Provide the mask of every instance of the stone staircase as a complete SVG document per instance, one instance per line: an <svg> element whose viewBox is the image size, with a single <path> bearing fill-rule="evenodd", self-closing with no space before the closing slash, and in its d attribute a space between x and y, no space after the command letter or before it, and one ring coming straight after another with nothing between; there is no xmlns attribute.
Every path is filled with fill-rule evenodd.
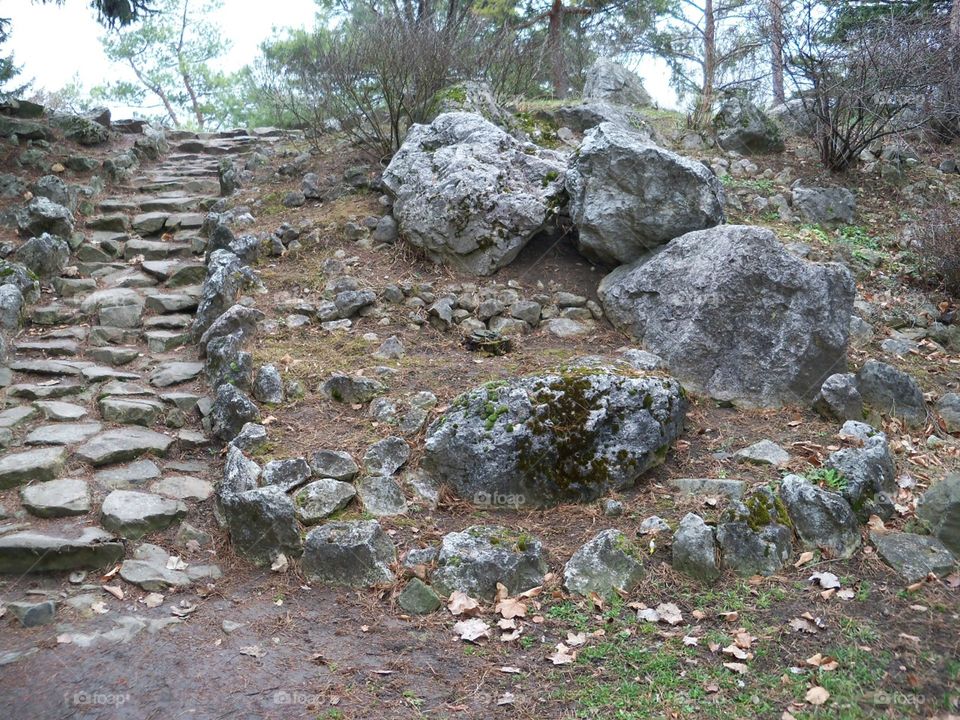
<svg viewBox="0 0 960 720"><path fill-rule="evenodd" d="M68 268L25 314L24 324L8 348L8 361L0 373L5 401L0 417L0 482L0 572L17 574L102 568L132 555L121 575L145 588L153 577L179 582L220 575L216 566L199 566L175 578L153 546L128 547L124 540L136 540L188 520L214 492L208 475L213 455L202 420L210 407L201 363L192 342L191 325L206 274L203 254L207 243L200 233L207 212L219 197L218 166L223 156L241 156L274 139L239 132L205 136L173 134L173 152L98 201L96 214L87 219L83 242L73 249Z"/></svg>

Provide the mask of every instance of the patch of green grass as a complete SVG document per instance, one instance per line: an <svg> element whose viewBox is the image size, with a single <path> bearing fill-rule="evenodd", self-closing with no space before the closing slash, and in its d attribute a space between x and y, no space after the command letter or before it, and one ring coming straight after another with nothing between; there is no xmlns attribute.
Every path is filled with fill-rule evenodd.
<svg viewBox="0 0 960 720"><path fill-rule="evenodd" d="M545 616L550 619L570 624L578 630L586 630L590 621L590 617L579 607L575 603L567 601L554 605L547 609Z"/></svg>
<svg viewBox="0 0 960 720"><path fill-rule="evenodd" d="M881 244L878 238L870 234L865 227L857 225L847 225L839 227L836 232L837 236L843 241L857 247L877 250L881 250Z"/></svg>

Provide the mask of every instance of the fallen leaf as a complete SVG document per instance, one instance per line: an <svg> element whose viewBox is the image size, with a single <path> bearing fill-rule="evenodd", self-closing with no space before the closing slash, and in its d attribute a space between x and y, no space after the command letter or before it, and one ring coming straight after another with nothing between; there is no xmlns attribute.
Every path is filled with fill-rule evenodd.
<svg viewBox="0 0 960 720"><path fill-rule="evenodd" d="M155 608L161 606L164 600L164 595L157 593L150 593L139 601L143 603L149 608Z"/></svg>
<svg viewBox="0 0 960 720"><path fill-rule="evenodd" d="M575 651L571 651L567 646L562 643L558 643L556 646L556 652L549 656L548 659L555 665L561 665L573 663L575 660L577 655Z"/></svg>
<svg viewBox="0 0 960 720"><path fill-rule="evenodd" d="M582 633L577 633L567 632L566 644L571 647L576 647L582 645L586 640L586 634L581 632Z"/></svg>
<svg viewBox="0 0 960 720"><path fill-rule="evenodd" d="M814 686L809 689L805 695L805 700L812 705L819 706L824 704L830 698L830 693L824 688L820 686Z"/></svg>
<svg viewBox="0 0 960 720"><path fill-rule="evenodd" d="M722 618L724 621L733 623L739 621L739 615L737 611L732 611L728 612L722 612L718 613L718 617Z"/></svg>
<svg viewBox="0 0 960 720"><path fill-rule="evenodd" d="M875 532L880 533L886 532L886 528L883 521L879 516L875 515L871 515L868 520L866 524L871 530Z"/></svg>
<svg viewBox="0 0 960 720"><path fill-rule="evenodd" d="M644 608L637 611L637 616L638 620L642 620L653 623L659 622L660 618L659 614L653 608Z"/></svg>
<svg viewBox="0 0 960 720"><path fill-rule="evenodd" d="M826 590L833 589L839 589L841 586L839 579L835 574L828 572L818 572L811 575L809 579L810 582L817 582L821 588Z"/></svg>
<svg viewBox="0 0 960 720"><path fill-rule="evenodd" d="M179 617L187 617L198 609L198 605L192 605L184 600L177 606L171 607L171 613Z"/></svg>
<svg viewBox="0 0 960 720"><path fill-rule="evenodd" d="M595 591L591 591L589 594L589 598L595 607L599 611L603 611L605 603L603 598Z"/></svg>
<svg viewBox="0 0 960 720"><path fill-rule="evenodd" d="M656 612L660 615L660 620L672 626L679 624L683 621L682 615L678 606L673 603L662 603L656 607Z"/></svg>
<svg viewBox="0 0 960 720"><path fill-rule="evenodd" d="M704 686L704 691L709 694L718 693L720 689L718 684L711 682Z"/></svg>
<svg viewBox="0 0 960 720"><path fill-rule="evenodd" d="M90 608L93 613L100 614L105 614L109 611L104 602L99 601L91 604Z"/></svg>
<svg viewBox="0 0 960 720"><path fill-rule="evenodd" d="M515 619L511 618L505 618L498 620L497 625L499 629L504 630L513 630L517 627Z"/></svg>
<svg viewBox="0 0 960 720"><path fill-rule="evenodd" d="M169 556L166 565L166 569L171 570L181 571L187 569L187 564L178 556Z"/></svg>
<svg viewBox="0 0 960 720"><path fill-rule="evenodd" d="M475 616L480 614L480 607L478 602L470 597L465 593L461 591L454 591L449 598L447 606L452 615L457 616L463 615L466 616Z"/></svg>
<svg viewBox="0 0 960 720"><path fill-rule="evenodd" d="M254 645L252 646L245 646L240 648L239 651L240 654L250 656L256 658L261 658L265 656L266 652L258 645Z"/></svg>
<svg viewBox="0 0 960 720"><path fill-rule="evenodd" d="M475 643L484 638L490 638L491 627L484 621L478 618L472 618L457 622L453 627L453 631L458 635L460 639L468 642Z"/></svg>
<svg viewBox="0 0 960 720"><path fill-rule="evenodd" d="M525 591L519 594L518 597L523 598L533 598L538 596L542 593L543 587L541 586L536 586Z"/></svg>
<svg viewBox="0 0 960 720"><path fill-rule="evenodd" d="M275 559L271 565L271 571L280 573L287 571L289 563L286 555L281 552Z"/></svg>
<svg viewBox="0 0 960 720"><path fill-rule="evenodd" d="M497 706L504 706L513 704L515 701L515 696L512 692L507 692L498 698L496 702Z"/></svg>
<svg viewBox="0 0 960 720"><path fill-rule="evenodd" d="M520 637L522 633L522 629L518 628L510 632L501 634L500 641L503 642L511 642L516 640Z"/></svg>
<svg viewBox="0 0 960 720"><path fill-rule="evenodd" d="M692 614L695 620L699 621L706 618L706 613L698 609L693 611Z"/></svg>
<svg viewBox="0 0 960 720"><path fill-rule="evenodd" d="M953 572L949 574L945 577L943 581L946 586L952 589L960 588L960 573Z"/></svg>
<svg viewBox="0 0 960 720"><path fill-rule="evenodd" d="M800 554L796 563L794 563L794 567L798 568L807 563L813 560L815 554L811 551L805 551Z"/></svg>
<svg viewBox="0 0 960 720"><path fill-rule="evenodd" d="M114 596L117 600L124 600L124 593L122 589L118 586L101 585L102 589L107 592Z"/></svg>
<svg viewBox="0 0 960 720"><path fill-rule="evenodd" d="M753 658L753 654L732 644L722 649L723 654L729 655L741 660L748 660Z"/></svg>
<svg viewBox="0 0 960 720"><path fill-rule="evenodd" d="M694 636L684 636L682 639L683 644L686 646L697 646L699 642L699 638Z"/></svg>
<svg viewBox="0 0 960 720"><path fill-rule="evenodd" d="M734 636L734 641L737 646L743 649L748 649L752 647L752 642L757 639L752 636L744 629L740 629Z"/></svg>
<svg viewBox="0 0 960 720"><path fill-rule="evenodd" d="M811 617L801 616L790 621L789 626L796 631L803 632L811 634L815 634L819 632L819 627L815 620Z"/></svg>
<svg viewBox="0 0 960 720"><path fill-rule="evenodd" d="M535 624L542 624L545 620L544 616L540 615L536 615L531 618L531 622Z"/></svg>
<svg viewBox="0 0 960 720"><path fill-rule="evenodd" d="M851 600L855 598L855 592L851 589L843 589L837 592L837 598L844 600Z"/></svg>
<svg viewBox="0 0 960 720"><path fill-rule="evenodd" d="M728 669L739 674L746 674L749 670L748 666L743 663L735 662L726 662L722 665Z"/></svg>
<svg viewBox="0 0 960 720"><path fill-rule="evenodd" d="M522 672L520 668L512 666L503 666L499 669L501 673L510 674L519 674Z"/></svg>
<svg viewBox="0 0 960 720"><path fill-rule="evenodd" d="M505 618L526 617L527 606L515 598L505 598L497 603L495 607L495 612L501 615Z"/></svg>

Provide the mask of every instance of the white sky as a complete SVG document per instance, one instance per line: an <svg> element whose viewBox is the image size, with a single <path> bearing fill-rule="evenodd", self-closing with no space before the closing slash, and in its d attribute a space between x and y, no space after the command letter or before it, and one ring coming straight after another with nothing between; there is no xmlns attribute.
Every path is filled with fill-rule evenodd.
<svg viewBox="0 0 960 720"><path fill-rule="evenodd" d="M54 91L66 86L77 73L85 89L120 77L133 80L127 69L110 63L104 55L98 39L103 32L86 0L67 0L64 6L34 4L29 0L2 0L0 16L11 18L12 35L2 51L14 53L16 63L21 66L23 80L33 79L35 88ZM231 41L231 51L218 63L223 70L235 70L250 62L257 55L259 43L271 35L273 28L296 27L312 27L316 6L314 0L228 0L212 19L221 29L223 37ZM662 106L673 107L676 98L667 83L668 73L664 63L644 59L641 73L648 91Z"/></svg>

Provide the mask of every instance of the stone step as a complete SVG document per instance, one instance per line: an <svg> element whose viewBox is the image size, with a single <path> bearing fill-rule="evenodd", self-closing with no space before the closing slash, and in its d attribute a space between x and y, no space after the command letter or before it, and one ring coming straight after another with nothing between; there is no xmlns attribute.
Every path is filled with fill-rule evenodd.
<svg viewBox="0 0 960 720"><path fill-rule="evenodd" d="M122 560L124 553L124 546L116 537L100 528L87 527L76 537L58 535L29 530L0 536L0 573L16 573L47 572L80 569L98 569L110 566Z"/></svg>
<svg viewBox="0 0 960 720"><path fill-rule="evenodd" d="M187 243L150 240L139 240L135 239L127 242L124 251L124 257L129 260L134 257L141 256L148 260L159 260L171 258L185 258L192 257L193 253L192 245Z"/></svg>
<svg viewBox="0 0 960 720"><path fill-rule="evenodd" d="M42 340L38 341L29 341L19 342L14 345L16 351L31 354L40 354L51 357L72 357L77 355L79 351L79 346L77 342L70 340Z"/></svg>
<svg viewBox="0 0 960 720"><path fill-rule="evenodd" d="M76 457L95 466L99 466L135 460L147 454L164 457L173 443L173 438L144 428L127 427L120 429L107 431L94 437L75 451Z"/></svg>
<svg viewBox="0 0 960 720"><path fill-rule="evenodd" d="M29 433L23 441L26 446L41 446L52 445L61 446L78 444L102 431L102 425L98 422L72 423L63 422L54 424L40 426Z"/></svg>

